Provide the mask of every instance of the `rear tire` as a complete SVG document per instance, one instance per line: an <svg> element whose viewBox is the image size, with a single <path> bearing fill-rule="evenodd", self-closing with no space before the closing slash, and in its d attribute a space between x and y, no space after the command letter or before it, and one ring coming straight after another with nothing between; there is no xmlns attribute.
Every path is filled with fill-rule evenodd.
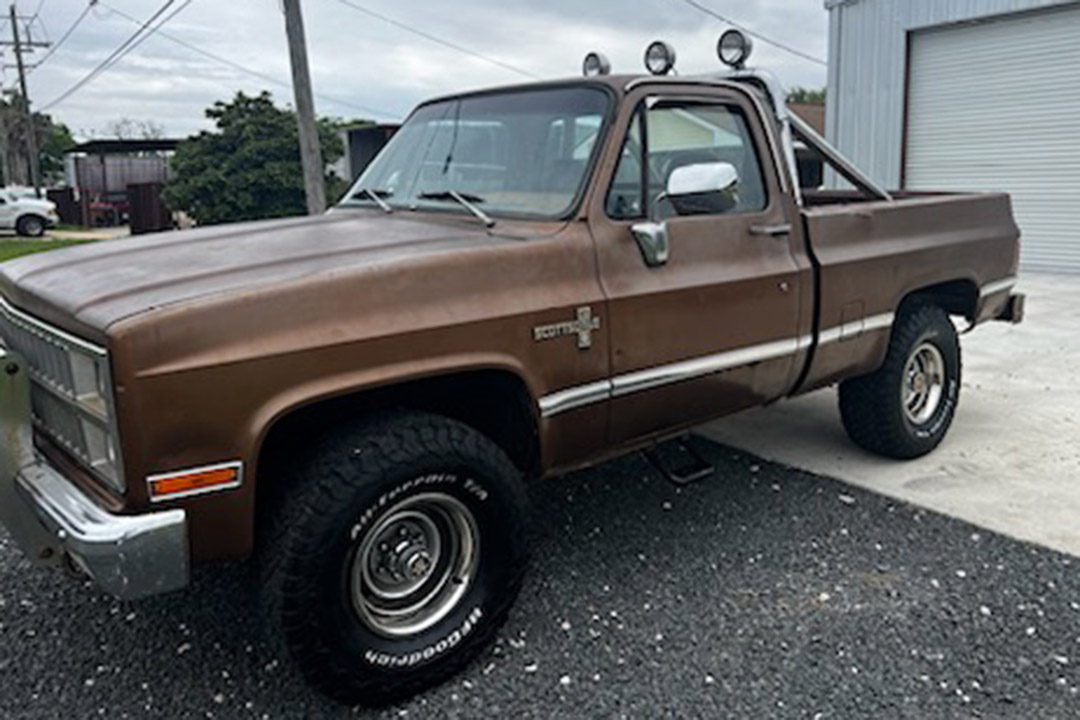
<svg viewBox="0 0 1080 720"><path fill-rule="evenodd" d="M262 585L266 618L305 679L323 693L348 704L380 705L406 698L455 674L482 650L504 621L520 589L527 562L527 500L520 474L500 448L472 428L443 417L420 413L397 413L336 432L299 464L262 552Z"/></svg>
<svg viewBox="0 0 1080 720"><path fill-rule="evenodd" d="M854 442L870 452L896 459L912 459L928 454L940 444L952 423L958 403L961 380L961 353L956 330L946 313L939 307L926 304L912 304L903 308L894 326L885 361L881 368L872 374L846 381L840 385L839 400L842 422L847 433Z"/></svg>
<svg viewBox="0 0 1080 720"><path fill-rule="evenodd" d="M18 235L26 237L43 237L47 224L45 220L39 216L35 215L24 215L17 220L16 229Z"/></svg>

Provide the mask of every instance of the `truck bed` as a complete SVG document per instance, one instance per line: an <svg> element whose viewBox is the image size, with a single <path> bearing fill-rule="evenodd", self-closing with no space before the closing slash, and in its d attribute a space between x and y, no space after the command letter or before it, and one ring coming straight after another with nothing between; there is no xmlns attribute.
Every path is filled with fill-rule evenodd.
<svg viewBox="0 0 1080 720"><path fill-rule="evenodd" d="M819 309L814 330L815 345L803 380L795 392L805 392L877 368L884 359L893 318L905 298L916 289L934 288L951 302L950 311L976 323L996 317L1008 299L1009 279L1016 280L1018 229L1013 220L1009 196L1001 194L896 193L892 201L868 200L860 194L841 191L814 191L804 195L803 226L815 274L815 301ZM853 368L852 357L860 359Z"/></svg>

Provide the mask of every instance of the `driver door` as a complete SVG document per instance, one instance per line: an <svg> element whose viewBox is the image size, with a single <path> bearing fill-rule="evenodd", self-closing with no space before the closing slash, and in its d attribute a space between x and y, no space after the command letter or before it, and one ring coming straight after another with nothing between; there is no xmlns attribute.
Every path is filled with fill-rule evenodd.
<svg viewBox="0 0 1080 720"><path fill-rule="evenodd" d="M600 276L609 304L613 394L610 433L613 444L627 444L783 396L795 382L800 314L810 313L801 279L804 269L793 251L793 243L801 238L790 193L784 193L766 133L749 98L732 90L711 89L702 94L655 95L642 90L631 117L623 119L625 139L602 204L594 201L591 222L598 249ZM668 180L677 168L697 165L738 174L733 203L700 203L698 208L682 215L664 195ZM631 228L650 219L665 222L669 252L665 262L649 265L634 239Z"/></svg>

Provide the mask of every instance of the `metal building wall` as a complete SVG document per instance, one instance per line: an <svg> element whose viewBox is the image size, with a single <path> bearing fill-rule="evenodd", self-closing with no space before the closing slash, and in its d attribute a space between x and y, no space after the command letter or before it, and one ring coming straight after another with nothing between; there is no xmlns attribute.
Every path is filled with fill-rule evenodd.
<svg viewBox="0 0 1080 720"><path fill-rule="evenodd" d="M908 31L944 24L976 20L991 16L1078 2L1074 0L824 0L830 15L830 30L826 136L858 166L885 187L896 188L900 186L903 136L906 56L906 39Z"/></svg>

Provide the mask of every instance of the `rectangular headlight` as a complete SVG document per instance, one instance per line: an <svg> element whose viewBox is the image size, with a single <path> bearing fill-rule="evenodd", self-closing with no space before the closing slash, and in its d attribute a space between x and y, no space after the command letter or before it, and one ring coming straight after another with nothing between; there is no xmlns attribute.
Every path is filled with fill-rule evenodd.
<svg viewBox="0 0 1080 720"><path fill-rule="evenodd" d="M38 430L65 448L108 486L121 493L126 489L115 428L109 358L104 349L45 323L15 308L0 297L0 336L6 344L26 358L33 385L31 396L33 416Z"/></svg>

